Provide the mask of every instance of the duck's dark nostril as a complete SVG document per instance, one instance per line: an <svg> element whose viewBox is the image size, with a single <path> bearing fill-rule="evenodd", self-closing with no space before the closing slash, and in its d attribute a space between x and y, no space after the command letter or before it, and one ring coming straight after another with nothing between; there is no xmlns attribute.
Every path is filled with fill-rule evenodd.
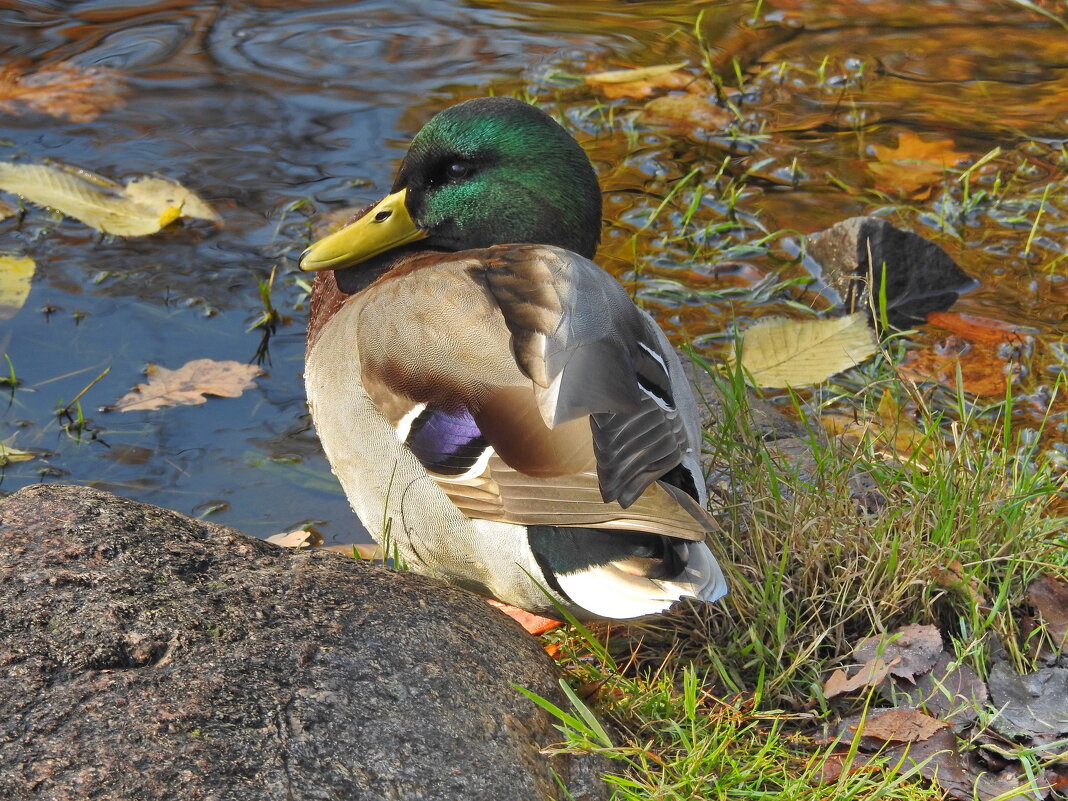
<svg viewBox="0 0 1068 801"><path fill-rule="evenodd" d="M386 221L392 214L392 210L387 209L378 212L374 217L374 222L379 223Z"/></svg>

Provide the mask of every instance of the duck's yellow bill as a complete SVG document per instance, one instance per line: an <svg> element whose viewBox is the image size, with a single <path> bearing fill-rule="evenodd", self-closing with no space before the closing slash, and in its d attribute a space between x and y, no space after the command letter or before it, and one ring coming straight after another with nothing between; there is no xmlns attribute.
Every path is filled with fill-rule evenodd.
<svg viewBox="0 0 1068 801"><path fill-rule="evenodd" d="M426 237L427 233L416 226L407 210L405 203L407 188L386 197L362 216L343 228L312 244L300 257L299 268L304 271L335 270L353 266L394 248Z"/></svg>

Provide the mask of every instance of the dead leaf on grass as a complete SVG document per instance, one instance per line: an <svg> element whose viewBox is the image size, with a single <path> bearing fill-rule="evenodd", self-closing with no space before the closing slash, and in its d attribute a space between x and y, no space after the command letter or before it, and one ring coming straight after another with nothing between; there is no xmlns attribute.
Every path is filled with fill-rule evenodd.
<svg viewBox="0 0 1068 801"><path fill-rule="evenodd" d="M682 95L670 95L653 99L647 103L638 116L639 122L651 125L665 126L676 132L691 133L699 129L706 131L716 131L726 127L733 119L733 115L728 111L712 103L700 95L687 93Z"/></svg>
<svg viewBox="0 0 1068 801"><path fill-rule="evenodd" d="M30 258L14 254L0 253L0 320L7 320L14 316L23 306L30 292L32 278L36 267L34 260Z"/></svg>
<svg viewBox="0 0 1068 801"><path fill-rule="evenodd" d="M1003 660L994 664L987 682L992 704L999 710L999 714L991 720L990 727L1011 740L1026 737L1037 747L1047 745L1068 735L1068 668L1052 667L1021 675Z"/></svg>
<svg viewBox="0 0 1068 801"><path fill-rule="evenodd" d="M944 567L936 567L931 570L931 575L938 586L955 591L968 600L979 609L989 609L985 589L975 577L966 577L965 568L959 560L954 560Z"/></svg>
<svg viewBox="0 0 1068 801"><path fill-rule="evenodd" d="M300 529L285 533L279 533L266 538L266 541L282 547L294 549L304 549L314 547L321 545L323 541L323 537L316 532Z"/></svg>
<svg viewBox="0 0 1068 801"><path fill-rule="evenodd" d="M1019 765L1014 765L999 773L992 773L970 753L965 751L951 729L947 727L938 730L926 740L897 746L882 753L901 774L918 770L921 775L938 785L950 798L966 801L1035 801L1041 797L1035 784L1029 781Z"/></svg>
<svg viewBox="0 0 1068 801"><path fill-rule="evenodd" d="M255 386L254 378L261 373L259 367L235 361L217 361L209 359L197 359L189 362L176 370L170 370L150 363L147 370L148 382L138 385L108 408L120 411L151 410L174 405L198 405L206 402L206 395L225 397L238 397L247 389Z"/></svg>
<svg viewBox="0 0 1068 801"><path fill-rule="evenodd" d="M986 685L969 666L960 662L950 654L943 651L931 669L917 676L914 682L892 676L888 683L879 687L880 693L886 700L900 706L905 705L917 708L932 716L949 722L958 728L971 724L985 707L988 697Z"/></svg>
<svg viewBox="0 0 1068 801"><path fill-rule="evenodd" d="M217 222L219 217L210 206L191 190L163 178L144 176L132 179L123 186L91 172L60 164L31 164L0 162L0 189L16 194L31 203L53 209L105 233L123 236L141 236L154 233L181 217L202 219Z"/></svg>
<svg viewBox="0 0 1068 801"><path fill-rule="evenodd" d="M859 731L863 736L876 738L885 742L919 742L927 739L950 724L913 709L896 708L887 710L871 710L866 718L859 724L850 728L855 731Z"/></svg>
<svg viewBox="0 0 1068 801"><path fill-rule="evenodd" d="M596 73L585 76L584 82L597 90L608 99L629 98L641 99L652 95L659 91L675 89L684 89L697 80L693 75L682 71L687 65L686 61L678 63L652 66L643 68L618 70Z"/></svg>
<svg viewBox="0 0 1068 801"><path fill-rule="evenodd" d="M1053 576L1044 575L1032 582L1027 591L1027 600L1037 611L1055 648L1059 649L1062 653L1068 654L1068 583Z"/></svg>
<svg viewBox="0 0 1068 801"><path fill-rule="evenodd" d="M933 449L931 438L896 401L891 391L886 389L880 401L876 417L828 411L821 416L821 423L825 431L832 437L839 437L848 442L859 443L868 438L878 453L892 458L911 459L919 452L930 453Z"/></svg>
<svg viewBox="0 0 1068 801"><path fill-rule="evenodd" d="M61 62L42 67L34 72L26 72L11 64L0 66L0 111L18 115L30 110L75 122L88 122L94 120L103 112L116 107L123 102L126 90L124 77L118 71L98 66L81 67L69 62Z"/></svg>
<svg viewBox="0 0 1068 801"><path fill-rule="evenodd" d="M774 318L760 321L743 331L741 364L757 386L771 388L814 384L864 361L877 351L877 342L864 314L858 312L844 317L797 320Z"/></svg>
<svg viewBox="0 0 1068 801"><path fill-rule="evenodd" d="M877 657L866 662L857 673L850 677L844 669L835 670L825 683L823 690L825 697L829 699L844 694L854 692L862 688L874 687L884 681L898 659L887 661Z"/></svg>
<svg viewBox="0 0 1068 801"><path fill-rule="evenodd" d="M969 154L953 150L955 143L948 139L927 141L910 131L899 134L897 147L872 145L876 160L868 164L869 169L877 178L877 187L883 190L911 196L941 180L948 169L961 166L970 158Z"/></svg>
<svg viewBox="0 0 1068 801"><path fill-rule="evenodd" d="M935 664L943 649L943 641L940 633L934 625L913 624L904 626L888 634L865 638L854 649L853 656L858 660L866 663L879 657L890 664L889 672L893 675L913 681L916 675L930 670Z"/></svg>

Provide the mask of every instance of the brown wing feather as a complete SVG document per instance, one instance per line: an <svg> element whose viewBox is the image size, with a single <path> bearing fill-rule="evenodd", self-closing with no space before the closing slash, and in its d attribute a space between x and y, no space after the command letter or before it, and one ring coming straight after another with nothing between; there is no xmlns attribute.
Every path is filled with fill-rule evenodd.
<svg viewBox="0 0 1068 801"><path fill-rule="evenodd" d="M458 478L432 475L456 506L472 517L526 524L566 525L645 530L697 541L716 525L691 498L680 502L673 487L662 487L655 479L679 460L661 468L642 463L644 453L675 455L684 446L672 420L657 422L664 412L638 390L633 364L642 357L620 346L631 336L643 336L644 319L614 280L590 262L559 249L530 246L504 246L421 262L418 268L391 273L368 290L360 315L360 353L365 387L377 405L395 424L418 403L450 410L467 408L495 453L481 475ZM627 509L604 491L605 476L617 475L604 459L626 465L625 483L639 476L640 490L627 494ZM628 433L647 438L637 449L623 440ZM591 427L590 413L604 419L600 445L597 425ZM623 427L612 423L613 415L627 422ZM588 300L597 313L586 314Z"/></svg>

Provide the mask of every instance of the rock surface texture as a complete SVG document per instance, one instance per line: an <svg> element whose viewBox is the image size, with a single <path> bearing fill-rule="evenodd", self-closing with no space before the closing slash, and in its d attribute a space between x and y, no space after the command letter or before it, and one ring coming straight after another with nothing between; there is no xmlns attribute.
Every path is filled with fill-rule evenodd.
<svg viewBox="0 0 1068 801"><path fill-rule="evenodd" d="M55 485L27 487L0 503L0 799L198 799L348 799L381 801L466 799L531 800L564 796L553 773L576 799L605 799L598 758L545 757L539 750L560 738L547 715L511 686L516 683L562 705L555 667L535 640L476 596L414 574L402 574L325 551L293 553L229 529L99 491Z"/></svg>

